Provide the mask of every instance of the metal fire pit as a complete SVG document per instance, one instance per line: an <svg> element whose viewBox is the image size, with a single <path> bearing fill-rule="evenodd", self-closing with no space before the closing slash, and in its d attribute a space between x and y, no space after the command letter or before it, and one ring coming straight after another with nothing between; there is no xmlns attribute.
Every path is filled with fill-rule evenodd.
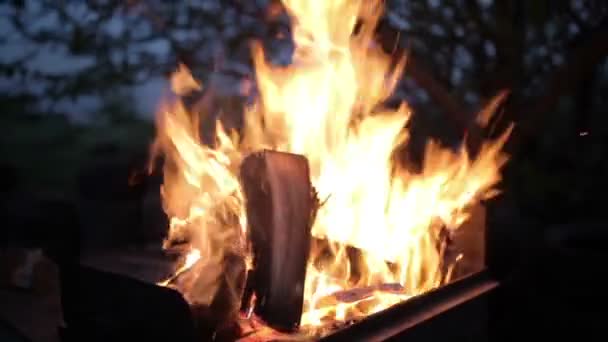
<svg viewBox="0 0 608 342"><path fill-rule="evenodd" d="M384 341L388 340L427 341L441 340L470 341L488 341L489 312L489 299L498 287L499 283L491 278L486 270L475 274L401 303L368 317L343 329L337 331L321 339L324 342L361 340L366 341Z"/></svg>
<svg viewBox="0 0 608 342"><path fill-rule="evenodd" d="M238 333L232 332L218 337L213 330L193 318L191 309L181 295L176 291L134 279L132 274L118 274L66 261L61 267L62 303L66 325L62 331L64 341L100 341L132 339L143 340L205 341L215 338L224 341L239 338ZM442 339L476 341L488 341L489 311L489 301L500 286L492 267L490 248L493 240L486 230L484 211L479 222L469 229L474 232L462 238L461 245L478 253L481 245L483 258L474 271L467 270L467 275L451 283L364 318L357 322L339 328L319 340L323 341L382 341L387 340L430 341Z"/></svg>
<svg viewBox="0 0 608 342"><path fill-rule="evenodd" d="M139 340L208 341L214 336L212 331L193 320L187 304L176 291L144 283L127 277L83 267L75 271L76 278L67 281L63 303L66 326L61 331L63 341L101 341L130 339ZM379 312L331 333L319 340L324 342L341 341L381 341L406 339L410 341L430 341L444 339L474 341L488 341L489 313L489 300L499 286L498 282L492 279L487 271L482 271ZM230 334L221 341L231 340ZM74 282L79 282L74 288Z"/></svg>
<svg viewBox="0 0 608 342"><path fill-rule="evenodd" d="M320 340L326 342L359 340L366 341L408 340L407 342L448 340L455 341L490 341L491 312L490 304L496 296L500 287L499 278L502 270L494 267L497 259L500 255L499 251L494 250L499 241L486 222L486 209L482 205L473 208L471 217L459 230L462 234L457 234L452 242L458 252L464 253L464 264L460 264L455 273L458 279L446 285L418 296L366 317L359 321L329 334Z"/></svg>

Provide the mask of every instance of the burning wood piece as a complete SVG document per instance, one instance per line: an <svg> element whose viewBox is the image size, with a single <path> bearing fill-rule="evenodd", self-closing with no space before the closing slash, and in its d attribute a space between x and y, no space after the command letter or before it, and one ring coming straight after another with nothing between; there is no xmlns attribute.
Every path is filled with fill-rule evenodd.
<svg viewBox="0 0 608 342"><path fill-rule="evenodd" d="M306 332L287 333L278 331L269 327L262 321L255 316L250 317L241 317L238 322L240 329L241 335L235 342L251 342L286 341L302 342L307 341L312 341L311 336L306 334Z"/></svg>
<svg viewBox="0 0 608 342"><path fill-rule="evenodd" d="M381 302L388 303L397 303L412 296L406 293L404 286L398 284L387 283L338 291L317 299L314 304L315 309L305 314L310 316L304 318L310 321L310 318L315 317L322 323L325 328L330 328L337 324L345 324L361 318L358 312L369 312ZM334 315L328 315L333 311L341 311L345 314L340 318L341 323L333 319Z"/></svg>
<svg viewBox="0 0 608 342"><path fill-rule="evenodd" d="M310 181L308 161L302 156L292 154L268 151L263 151L249 156L244 160L241 169L241 174L246 203L249 230L254 258L254 268L249 282L252 287L256 300L254 312L270 326L279 330L292 331L298 328L302 313L305 276L311 241L310 230L318 202Z"/></svg>
<svg viewBox="0 0 608 342"><path fill-rule="evenodd" d="M425 341L448 340L471 341L488 341L487 328L488 313L487 308L488 302L498 288L500 283L493 281L486 270L425 293L359 320L323 336L319 340L324 342L335 341Z"/></svg>
<svg viewBox="0 0 608 342"><path fill-rule="evenodd" d="M348 303L352 303L358 301L371 297L376 292L383 292L388 293L403 294L404 288L399 284L382 284L375 286L370 286L362 288L358 288L347 290L337 292L332 295L338 302Z"/></svg>
<svg viewBox="0 0 608 342"><path fill-rule="evenodd" d="M244 260L240 255L229 254L224 257L222 276L221 274L217 288L212 301L209 305L193 304L192 311L197 328L201 337L210 336L220 333L224 335L233 333L236 334L233 329L238 316L242 296L245 283L246 267ZM206 286L209 282L203 281L194 286Z"/></svg>

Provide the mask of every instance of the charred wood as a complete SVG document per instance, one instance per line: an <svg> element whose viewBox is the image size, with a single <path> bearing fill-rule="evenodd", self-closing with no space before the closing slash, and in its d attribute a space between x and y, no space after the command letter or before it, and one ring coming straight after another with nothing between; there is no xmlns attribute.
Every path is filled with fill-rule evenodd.
<svg viewBox="0 0 608 342"><path fill-rule="evenodd" d="M310 180L308 161L302 156L292 154L268 151L263 151L249 156L243 162L241 170L242 181L245 194L250 236L254 258L253 269L250 279L255 297L255 313L274 329L285 331L292 331L298 328L302 313L305 276L311 241L310 230L317 202Z"/></svg>
<svg viewBox="0 0 608 342"><path fill-rule="evenodd" d="M226 336L236 336L235 327L241 303L241 298L243 295L243 289L245 285L246 267L244 260L241 256L233 254L229 254L225 256L222 268L223 272L219 280L216 291L212 300L209 305L205 305L194 303L191 306L194 322L200 338L205 338L220 334L224 336L221 340L231 340L235 339ZM202 286L209 285L208 281L202 281ZM199 279L204 278L206 274L200 274Z"/></svg>

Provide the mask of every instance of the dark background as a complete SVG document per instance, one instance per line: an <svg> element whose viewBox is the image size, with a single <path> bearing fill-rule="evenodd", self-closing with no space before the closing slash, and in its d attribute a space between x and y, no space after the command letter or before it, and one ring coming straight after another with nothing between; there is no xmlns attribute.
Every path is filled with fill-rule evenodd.
<svg viewBox="0 0 608 342"><path fill-rule="evenodd" d="M153 116L166 84L165 79L179 61L191 66L193 73L217 91L212 109L230 126L239 126L242 105L256 94L240 94L239 82L253 78L248 47L252 39L262 40L275 63L290 63L289 19L274 0L201 0L197 1L127 0L68 1L16 0L0 3L0 186L1 240L12 246L49 246L71 238L84 244L116 246L158 242L164 227L158 196L159 177L146 178L129 185L128 177L145 166L149 145L154 136ZM575 247L602 252L606 235L604 200L608 187L608 2L600 0L419 0L389 0L377 37L384 47L409 53L405 74L392 100L406 99L416 112L411 124L415 142L402 155L414 168L423 142L431 136L453 146L464 134L489 136L470 124L475 113L502 89L511 92L500 108L496 124L517 123L507 149L511 156L501 188L504 193L490 204L490 220L496 223L505 255L526 265L545 259L520 252L563 243L577 235ZM592 257L584 254L578 262L585 263ZM75 218L77 228L67 228Z"/></svg>

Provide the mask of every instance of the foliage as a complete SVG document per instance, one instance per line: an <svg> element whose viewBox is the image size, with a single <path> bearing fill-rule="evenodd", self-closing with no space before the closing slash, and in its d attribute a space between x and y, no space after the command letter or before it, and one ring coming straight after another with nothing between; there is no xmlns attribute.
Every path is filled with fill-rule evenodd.
<svg viewBox="0 0 608 342"><path fill-rule="evenodd" d="M0 137L0 158L5 164L17 166L20 178L25 184L18 184L18 188L36 191L55 191L69 194L75 191L75 183L81 166L90 156L90 151L99 144L113 143L120 147L121 154L114 157L119 158L127 158L135 150L145 150L153 135L151 123L134 120L112 124L102 123L90 125L76 125L69 122L65 116L15 113L6 113L0 116L0 126L4 128L4 133Z"/></svg>

